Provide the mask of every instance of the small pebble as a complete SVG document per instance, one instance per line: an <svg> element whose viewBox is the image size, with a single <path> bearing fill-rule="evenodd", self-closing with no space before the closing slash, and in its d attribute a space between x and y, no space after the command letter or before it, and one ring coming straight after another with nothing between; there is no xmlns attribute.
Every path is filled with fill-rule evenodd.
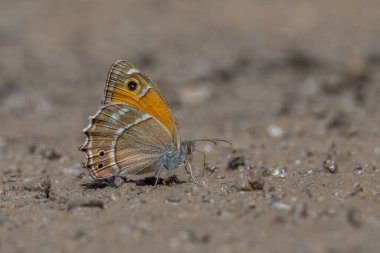
<svg viewBox="0 0 380 253"><path fill-rule="evenodd" d="M273 208L279 210L290 210L291 208L291 206L283 202L277 201L278 202L274 202L272 205Z"/></svg>
<svg viewBox="0 0 380 253"><path fill-rule="evenodd" d="M361 174L363 171L363 167L360 163L356 163L354 166L353 171L354 172L357 174Z"/></svg>
<svg viewBox="0 0 380 253"><path fill-rule="evenodd" d="M337 172L338 168L338 166L336 162L337 161L331 160L327 160L325 161L324 161L323 165L324 169L328 170L330 173L334 173Z"/></svg>
<svg viewBox="0 0 380 253"><path fill-rule="evenodd" d="M280 127L276 125L272 124L267 127L267 133L270 137L275 138L283 138L287 136L287 133Z"/></svg>
<svg viewBox="0 0 380 253"><path fill-rule="evenodd" d="M279 178L284 179L285 179L287 175L286 168L280 167L275 167L277 168L273 168L272 171L272 175Z"/></svg>
<svg viewBox="0 0 380 253"><path fill-rule="evenodd" d="M201 199L201 202L204 203L208 203L213 204L215 202L214 199L211 198L203 195Z"/></svg>
<svg viewBox="0 0 380 253"><path fill-rule="evenodd" d="M243 156L234 156L229 159L228 164L226 169L229 170L235 170L239 168L239 166L244 166L246 164L245 159L245 157Z"/></svg>
<svg viewBox="0 0 380 253"><path fill-rule="evenodd" d="M110 197L110 200L113 201L117 201L118 199L116 195L112 193Z"/></svg>
<svg viewBox="0 0 380 253"><path fill-rule="evenodd" d="M240 171L241 182L239 187L238 187L240 191L250 191L263 190L265 182L260 174L256 169L252 168L249 169L245 168Z"/></svg>
<svg viewBox="0 0 380 253"><path fill-rule="evenodd" d="M252 179L248 180L249 185L251 186L252 190L263 190L264 188L265 181L260 177L256 177L254 178L250 178Z"/></svg>

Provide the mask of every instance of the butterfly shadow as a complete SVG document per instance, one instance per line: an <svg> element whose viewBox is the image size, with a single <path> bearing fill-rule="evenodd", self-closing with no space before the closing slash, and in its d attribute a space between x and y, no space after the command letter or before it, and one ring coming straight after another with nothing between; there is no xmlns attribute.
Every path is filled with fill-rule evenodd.
<svg viewBox="0 0 380 253"><path fill-rule="evenodd" d="M125 183L131 182L131 180L129 180L125 177L123 176L114 176L109 178L96 180L90 182L84 183L83 183L80 185L86 189L93 189L91 190L98 189L102 189L107 187L111 187L116 188Z"/></svg>
<svg viewBox="0 0 380 253"><path fill-rule="evenodd" d="M105 179L96 180L91 182L86 183L82 183L81 186L88 190L102 189L108 187L116 188L126 183L134 183L138 186L151 186L160 185L171 186L177 184L182 184L188 182L186 181L182 181L175 175L173 175L166 178L157 178L153 176L143 178L138 180L128 179L126 177L122 176L116 176Z"/></svg>
<svg viewBox="0 0 380 253"><path fill-rule="evenodd" d="M188 182L186 181L182 181L175 175L173 175L166 178L159 178L152 176L137 180L129 180L133 182L138 186L151 186L160 185L171 186L177 184L182 184Z"/></svg>

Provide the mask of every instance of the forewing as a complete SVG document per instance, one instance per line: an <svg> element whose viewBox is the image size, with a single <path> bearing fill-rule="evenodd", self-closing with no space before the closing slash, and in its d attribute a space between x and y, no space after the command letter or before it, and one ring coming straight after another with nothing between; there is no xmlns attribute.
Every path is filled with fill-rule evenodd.
<svg viewBox="0 0 380 253"><path fill-rule="evenodd" d="M121 60L113 64L110 69L107 78L103 101L102 104L126 104L139 110L147 113L157 119L169 132L173 137L174 143L179 143L179 135L177 125L175 119L165 101L159 92L155 84L140 70L131 64ZM138 85L131 91L129 84L133 82Z"/></svg>
<svg viewBox="0 0 380 253"><path fill-rule="evenodd" d="M150 115L127 105L121 104L113 104L102 106L93 117L90 117L90 125L83 131L87 135L87 139L81 150L87 154L87 160L85 165L89 170L91 175L97 179L106 178L121 173L128 175L136 174L143 170L149 172L147 168L155 162L163 152L164 153L169 145L173 145L171 137L169 133L163 125Z"/></svg>

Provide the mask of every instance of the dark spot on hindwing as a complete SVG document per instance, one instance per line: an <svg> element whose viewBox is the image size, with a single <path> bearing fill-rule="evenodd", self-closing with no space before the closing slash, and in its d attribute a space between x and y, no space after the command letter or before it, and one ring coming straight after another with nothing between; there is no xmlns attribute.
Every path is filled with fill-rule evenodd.
<svg viewBox="0 0 380 253"><path fill-rule="evenodd" d="M98 153L99 156L102 157L105 155L105 151L104 150L100 150Z"/></svg>
<svg viewBox="0 0 380 253"><path fill-rule="evenodd" d="M98 170L99 169L103 168L103 164L101 163L100 162L97 166Z"/></svg>

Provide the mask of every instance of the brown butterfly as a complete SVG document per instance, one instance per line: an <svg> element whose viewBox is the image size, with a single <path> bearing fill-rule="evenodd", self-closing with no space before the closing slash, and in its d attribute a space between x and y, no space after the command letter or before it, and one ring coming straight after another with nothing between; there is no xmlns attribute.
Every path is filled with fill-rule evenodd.
<svg viewBox="0 0 380 253"><path fill-rule="evenodd" d="M80 149L88 155L85 165L89 170L91 176L96 179L105 179L119 174L134 175L155 172L158 178L162 171L168 173L182 164L187 168L194 182L195 181L190 164L185 159L195 151L194 141L211 141L215 143L220 140L212 140L204 139L181 142L178 126L176 121L166 102L160 94L156 85L140 70L127 62L120 60L112 65L108 74L102 105L95 115L90 118L89 126L83 130L87 137L86 141Z"/></svg>

